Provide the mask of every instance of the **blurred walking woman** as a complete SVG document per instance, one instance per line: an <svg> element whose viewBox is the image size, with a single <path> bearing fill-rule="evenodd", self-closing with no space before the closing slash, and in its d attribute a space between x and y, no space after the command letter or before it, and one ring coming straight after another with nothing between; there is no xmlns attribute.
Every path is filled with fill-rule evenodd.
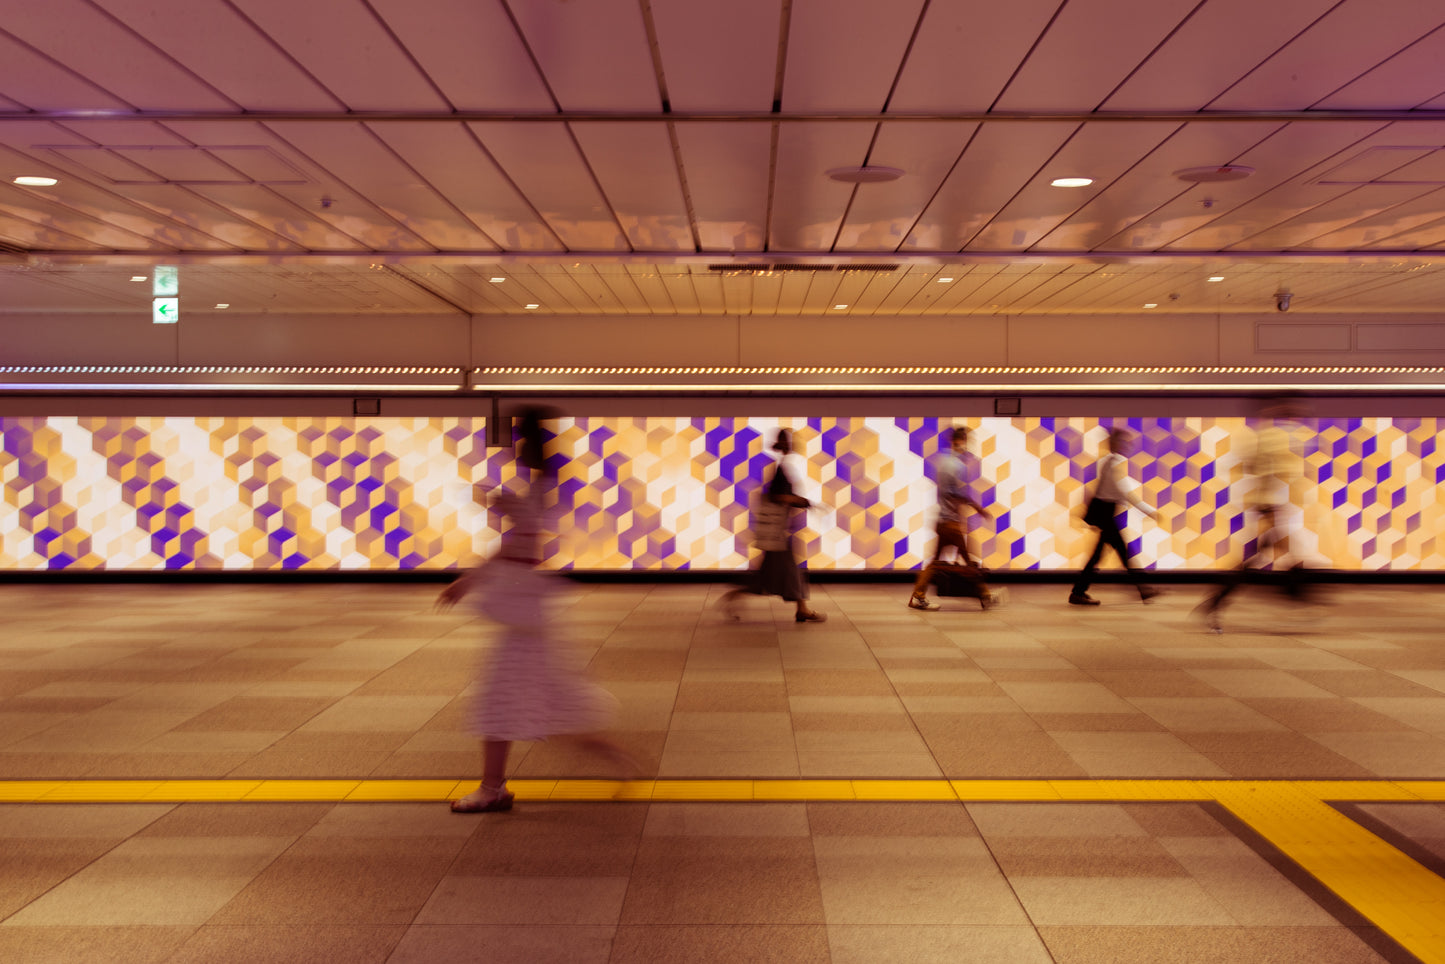
<svg viewBox="0 0 1445 964"><path fill-rule="evenodd" d="M497 554L447 587L437 602L444 609L470 595L482 613L505 628L492 650L478 687L470 727L483 742L483 781L477 790L451 803L454 812L487 812L511 810L513 796L504 786L510 742L541 740L556 736L575 735L587 748L602 753L621 765L630 766L630 758L616 746L596 734L608 725L616 705L613 697L569 666L558 640L554 614L559 578L540 568L542 537L548 522L547 501L557 475L545 462L540 412L528 411L520 424L519 476L528 482L522 493L500 492L491 502L510 521Z"/></svg>
<svg viewBox="0 0 1445 964"><path fill-rule="evenodd" d="M775 595L796 604L795 621L800 622L825 622L827 617L808 606L810 592L806 571L799 567L793 531L793 510L810 508L810 501L797 494L786 464L786 458L792 450L789 432L780 428L773 447L778 457L753 514L753 545L762 551L762 556L747 586L732 590L722 598L723 609L735 618L738 599L742 594Z"/></svg>

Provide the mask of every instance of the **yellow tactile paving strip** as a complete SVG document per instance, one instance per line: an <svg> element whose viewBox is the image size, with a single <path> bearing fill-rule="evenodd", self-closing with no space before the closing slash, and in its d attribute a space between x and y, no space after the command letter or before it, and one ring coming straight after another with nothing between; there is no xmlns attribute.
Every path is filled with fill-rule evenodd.
<svg viewBox="0 0 1445 964"><path fill-rule="evenodd" d="M513 779L508 787L522 801L661 801L728 802L768 801L1143 802L1149 801L1214 802L1220 804L1422 961L1445 964L1445 880L1332 808L1330 802L1445 802L1445 781L1024 780L713 779L681 780ZM0 781L0 803L160 803L288 801L347 802L441 802L471 791L476 780L62 780Z"/></svg>

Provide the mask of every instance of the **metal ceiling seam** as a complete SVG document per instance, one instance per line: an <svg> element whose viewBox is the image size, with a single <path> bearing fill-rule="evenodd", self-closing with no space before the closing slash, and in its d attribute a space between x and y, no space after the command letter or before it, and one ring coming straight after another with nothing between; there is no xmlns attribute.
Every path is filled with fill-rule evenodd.
<svg viewBox="0 0 1445 964"><path fill-rule="evenodd" d="M335 92L283 46L232 0L218 0L226 7L252 27L258 38L271 47L277 55L289 62L313 84L336 104L338 110L346 111L347 105Z"/></svg>
<svg viewBox="0 0 1445 964"><path fill-rule="evenodd" d="M401 54L411 63L418 73L439 99L451 109L455 109L455 105L442 88L431 75L412 51L397 35L389 22L375 8L370 0L357 0L372 18Z"/></svg>
<svg viewBox="0 0 1445 964"><path fill-rule="evenodd" d="M102 16L130 35L161 58L168 62L177 70L189 76L200 86L208 90L220 99L235 106L240 111L243 106L172 56L163 48L100 5L91 0L83 1ZM120 101L125 102L125 98L115 95Z"/></svg>

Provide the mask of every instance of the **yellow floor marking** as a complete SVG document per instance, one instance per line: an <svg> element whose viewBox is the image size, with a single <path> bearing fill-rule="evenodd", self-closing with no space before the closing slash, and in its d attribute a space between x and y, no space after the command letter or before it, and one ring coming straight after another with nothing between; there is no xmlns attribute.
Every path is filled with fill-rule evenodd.
<svg viewBox="0 0 1445 964"><path fill-rule="evenodd" d="M753 799L760 801L848 801L857 799L853 786L853 781L844 779L825 780L803 779L780 779L776 780L757 780L753 782Z"/></svg>
<svg viewBox="0 0 1445 964"><path fill-rule="evenodd" d="M724 802L777 801L982 802L1183 801L1218 802L1410 952L1429 964L1445 964L1445 881L1331 807L1330 802L1445 801L1445 781L1042 780L722 779L677 780L515 779L507 784L520 801L691 801ZM318 802L445 801L475 790L477 780L420 780L42 780L0 781L0 802L28 804L313 801Z"/></svg>
<svg viewBox="0 0 1445 964"><path fill-rule="evenodd" d="M198 802L237 802L259 787L263 781L259 780L167 780L145 797L145 802L166 802L175 803Z"/></svg>
<svg viewBox="0 0 1445 964"><path fill-rule="evenodd" d="M311 780L292 779L288 780L266 780L244 797L246 801L268 801L311 802L341 801L359 785L360 780Z"/></svg>
<svg viewBox="0 0 1445 964"><path fill-rule="evenodd" d="M1429 964L1445 963L1445 881L1328 805L1305 786L1287 783L1219 783L1208 785L1216 800L1413 954Z"/></svg>
<svg viewBox="0 0 1445 964"><path fill-rule="evenodd" d="M360 782L346 797L346 802L367 802L390 801L394 802L417 801L436 801L454 799L451 795L457 783L453 780L366 780Z"/></svg>
<svg viewBox="0 0 1445 964"><path fill-rule="evenodd" d="M910 801L931 800L956 801L958 797L950 783L945 780L852 780L853 787L857 800L896 801Z"/></svg>
<svg viewBox="0 0 1445 964"><path fill-rule="evenodd" d="M963 801L1057 801L1061 799L1059 793L1047 780L952 780L951 784L957 797Z"/></svg>

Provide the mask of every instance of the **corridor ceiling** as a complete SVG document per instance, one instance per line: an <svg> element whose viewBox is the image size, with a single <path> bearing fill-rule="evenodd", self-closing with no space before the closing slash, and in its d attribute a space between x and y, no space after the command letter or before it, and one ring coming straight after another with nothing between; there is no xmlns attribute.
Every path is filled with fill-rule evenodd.
<svg viewBox="0 0 1445 964"><path fill-rule="evenodd" d="M1436 0L360 0L0 0L0 311L116 311L154 263L182 264L192 298L251 312L878 313L1273 311L1276 291L1293 291L1297 311L1436 312L1445 295L1445 7ZM891 167L896 180L849 184L828 172ZM18 186L20 175L56 178L54 186ZM1086 187L1053 187L1058 177L1092 178Z"/></svg>

